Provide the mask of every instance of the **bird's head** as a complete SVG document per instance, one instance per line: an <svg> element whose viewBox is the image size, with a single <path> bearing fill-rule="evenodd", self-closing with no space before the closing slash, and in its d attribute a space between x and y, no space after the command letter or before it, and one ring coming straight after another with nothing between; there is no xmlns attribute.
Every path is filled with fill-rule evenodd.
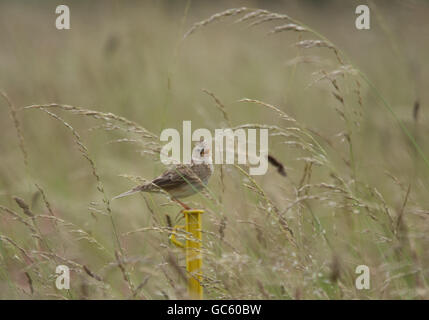
<svg viewBox="0 0 429 320"><path fill-rule="evenodd" d="M194 163L212 163L211 150L211 145L208 141L201 139L195 146L192 153L192 159Z"/></svg>

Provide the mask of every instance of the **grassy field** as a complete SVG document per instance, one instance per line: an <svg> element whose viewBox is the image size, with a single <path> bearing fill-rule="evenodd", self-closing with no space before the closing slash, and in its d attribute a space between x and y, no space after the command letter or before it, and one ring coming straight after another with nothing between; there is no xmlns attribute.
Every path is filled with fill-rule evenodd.
<svg viewBox="0 0 429 320"><path fill-rule="evenodd" d="M165 170L159 159L161 129L182 127L182 120L192 120L193 128L261 127L270 129L270 154L285 166L286 178L272 166L264 176L249 176L247 166L217 165L206 191L183 201L207 212L203 215L204 297L212 299L429 299L429 167L428 64L429 48L428 1L371 1L371 30L360 31L355 28L355 1L216 2L178 1L70 1L71 30L55 29L55 1L0 2L0 14L0 294L0 299L178 299L187 297L183 253L169 242L171 227L178 222L180 207L164 196L141 194L112 201L112 197ZM63 264L71 268L70 290L55 289L56 266ZM363 265L370 267L370 290L356 290L356 266ZM249 9L224 11L245 6Z"/></svg>

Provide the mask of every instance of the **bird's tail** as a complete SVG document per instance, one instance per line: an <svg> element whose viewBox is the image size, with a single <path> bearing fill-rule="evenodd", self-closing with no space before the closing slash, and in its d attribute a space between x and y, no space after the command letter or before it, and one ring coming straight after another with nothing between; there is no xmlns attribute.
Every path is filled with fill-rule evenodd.
<svg viewBox="0 0 429 320"><path fill-rule="evenodd" d="M136 187L128 191L118 195L112 198L112 200L120 198L134 194L140 192L141 190L140 186L139 186L137 187Z"/></svg>

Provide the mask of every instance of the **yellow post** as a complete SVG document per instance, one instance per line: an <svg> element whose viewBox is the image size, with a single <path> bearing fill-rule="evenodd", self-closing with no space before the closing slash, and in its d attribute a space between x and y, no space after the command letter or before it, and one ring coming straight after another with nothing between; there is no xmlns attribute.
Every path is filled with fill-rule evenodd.
<svg viewBox="0 0 429 320"><path fill-rule="evenodd" d="M185 226L175 226L173 233L171 236L171 240L177 247L185 248L186 252L186 267L188 275L188 293L191 299L203 299L203 289L201 285L202 277L202 254L201 250L202 242L202 222L201 215L205 210L185 210L183 211L185 218ZM185 229L189 236L187 236L185 245L175 239L175 230L179 228Z"/></svg>

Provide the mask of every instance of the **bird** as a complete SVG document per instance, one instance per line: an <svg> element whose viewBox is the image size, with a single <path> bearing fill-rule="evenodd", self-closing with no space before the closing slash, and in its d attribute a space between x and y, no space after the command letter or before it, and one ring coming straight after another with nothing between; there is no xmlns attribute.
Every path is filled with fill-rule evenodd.
<svg viewBox="0 0 429 320"><path fill-rule="evenodd" d="M149 182L135 187L130 190L115 197L112 199L117 199L141 192L155 193L165 191L170 195L171 199L177 202L186 210L190 210L190 207L179 200L179 198L184 198L199 192L204 189L213 173L214 169L212 162L211 151L210 145L205 140L201 139L195 146L192 152L191 163L189 164L177 164Z"/></svg>

